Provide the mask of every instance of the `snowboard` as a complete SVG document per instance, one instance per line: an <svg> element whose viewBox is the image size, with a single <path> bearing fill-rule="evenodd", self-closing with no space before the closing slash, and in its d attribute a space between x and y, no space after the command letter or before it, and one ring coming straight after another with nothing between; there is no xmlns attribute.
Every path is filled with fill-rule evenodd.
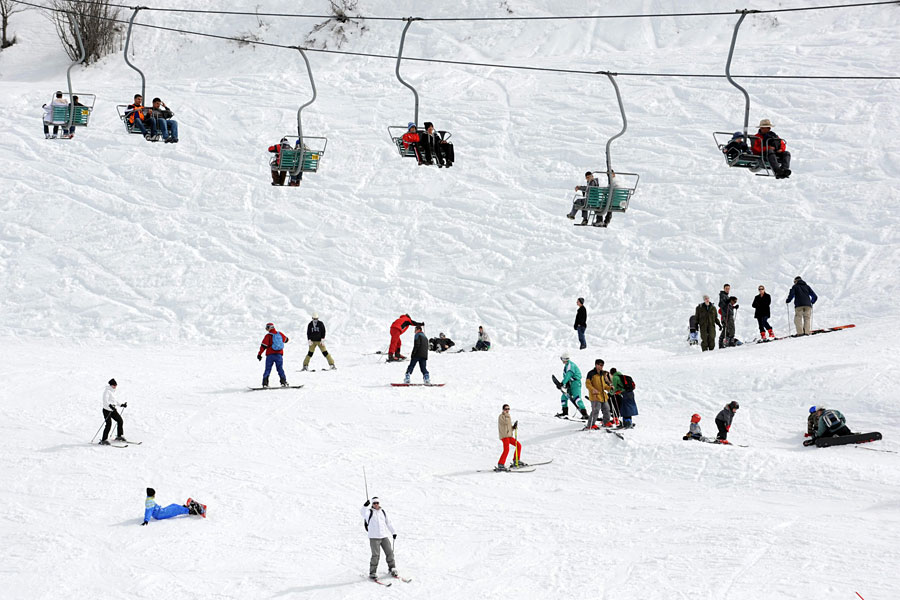
<svg viewBox="0 0 900 600"><path fill-rule="evenodd" d="M248 391L270 390L287 389L298 389L303 387L303 385L299 385L283 386L277 385L279 386L263 387L248 387Z"/></svg>
<svg viewBox="0 0 900 600"><path fill-rule="evenodd" d="M390 385L394 387L442 387L447 384L441 383L426 384L424 383L391 383Z"/></svg>
<svg viewBox="0 0 900 600"><path fill-rule="evenodd" d="M883 435L879 432L870 432L868 433L856 433L852 435L817 438L815 441L815 446L820 448L840 445L864 443L868 442L881 440Z"/></svg>

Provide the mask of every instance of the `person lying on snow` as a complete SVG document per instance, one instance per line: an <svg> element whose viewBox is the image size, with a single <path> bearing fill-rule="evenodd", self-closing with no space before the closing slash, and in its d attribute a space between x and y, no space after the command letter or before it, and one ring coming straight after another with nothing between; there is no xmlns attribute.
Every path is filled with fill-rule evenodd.
<svg viewBox="0 0 900 600"><path fill-rule="evenodd" d="M206 519L206 506L199 503L193 499L189 498L184 505L172 504L165 507L160 507L155 500L155 490L152 488L146 488L147 497L145 503L144 521L140 524L144 526L148 525L151 517L158 520L166 519L182 515L199 515Z"/></svg>

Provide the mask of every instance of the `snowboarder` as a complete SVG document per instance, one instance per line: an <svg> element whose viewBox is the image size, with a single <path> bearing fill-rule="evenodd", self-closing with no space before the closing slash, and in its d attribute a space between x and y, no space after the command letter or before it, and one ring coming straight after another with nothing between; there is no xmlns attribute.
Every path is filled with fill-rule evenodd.
<svg viewBox="0 0 900 600"><path fill-rule="evenodd" d="M701 419L701 415L694 413L691 418L691 422L688 433L683 436L683 440L692 440L707 441L702 434L701 428L699 423Z"/></svg>
<svg viewBox="0 0 900 600"><path fill-rule="evenodd" d="M144 519L141 525L144 526L148 525L151 517L158 520L166 519L182 515L199 515L206 519L206 506L201 504L193 499L189 498L184 505L172 504L165 507L160 507L155 500L155 490L147 487L146 492Z"/></svg>
<svg viewBox="0 0 900 600"><path fill-rule="evenodd" d="M770 314L771 296L767 294L764 286L760 285L758 288L759 294L753 299L752 306L754 309L754 317L757 320L761 339L765 341L767 331L770 339L775 339L775 335L771 326L768 321Z"/></svg>
<svg viewBox="0 0 900 600"><path fill-rule="evenodd" d="M722 409L716 417L715 421L718 431L716 438L720 443L728 444L727 435L730 429L734 415L739 408L739 403L735 401L731 401Z"/></svg>
<svg viewBox="0 0 900 600"><path fill-rule="evenodd" d="M575 404L581 414L582 419L588 420L588 415L581 399L582 387L582 375L580 370L576 364L570 360L569 352L565 352L560 355L560 359L563 363L563 377L559 384L558 388L562 391L561 400L562 409L560 413L555 415L557 417L567 417L568 413L568 402Z"/></svg>
<svg viewBox="0 0 900 600"><path fill-rule="evenodd" d="M718 305L718 314L721 319L721 325L718 343L719 349L724 348L726 334L725 329L725 315L726 307L729 301L731 285L726 283L723 288L719 293L717 307Z"/></svg>
<svg viewBox="0 0 900 600"><path fill-rule="evenodd" d="M508 404L504 404L498 419L498 426L499 438L503 444L503 451L495 470L500 471L507 471L506 462L509 452L510 446L514 447L514 459L513 466L518 467L528 466L521 461L522 447L513 434L517 429L517 421L513 423L510 414L510 408Z"/></svg>
<svg viewBox="0 0 900 600"><path fill-rule="evenodd" d="M369 539L371 554L369 574L370 579L377 580L377 570L381 551L383 548L391 576L399 577L395 563L391 537L395 540L397 535L393 525L386 513L381 507L379 497L372 497L371 500L367 500L360 510Z"/></svg>
<svg viewBox="0 0 900 600"><path fill-rule="evenodd" d="M688 341L691 346L695 345L699 345L699 322L695 313L689 317L689 334Z"/></svg>
<svg viewBox="0 0 900 600"><path fill-rule="evenodd" d="M620 414L622 418L622 424L617 428L624 429L629 429L634 427L632 417L638 415L638 411L634 394L634 383L631 377L624 374L613 368L609 371L612 377L612 383L613 393L616 397Z"/></svg>
<svg viewBox="0 0 900 600"><path fill-rule="evenodd" d="M426 385L430 385L430 376L427 370L426 365L428 357L428 342L427 337L423 332L421 325L416 325L415 329L414 344L409 366L408 365L403 383L410 384L410 376L416 365L419 364Z"/></svg>
<svg viewBox="0 0 900 600"><path fill-rule="evenodd" d="M587 313L584 303L584 298L579 297L576 303L578 308L574 324L574 328L577 332L581 350L586 349L586 343L585 336Z"/></svg>
<svg viewBox="0 0 900 600"><path fill-rule="evenodd" d="M602 359L596 359L594 368L588 372L585 381L586 386L589 392L589 398L592 409L585 430L596 429L600 428L596 423L598 415L602 410L602 427L612 427L608 398L608 393L611 388L611 377L608 372L603 370L604 362Z"/></svg>
<svg viewBox="0 0 900 600"><path fill-rule="evenodd" d="M793 298L795 306L795 311L794 322L797 335L809 335L811 331L812 306L817 302L817 296L810 286L798 275L794 279L794 284L791 289L785 303L789 303Z"/></svg>
<svg viewBox="0 0 900 600"><path fill-rule="evenodd" d="M310 322L307 328L307 335L309 347L308 353L304 360L302 370L307 372L309 363L316 349L319 348L323 355L327 360L332 370L336 369L333 358L326 349L324 341L326 333L326 329L324 323L318 320L318 313L314 313Z"/></svg>
<svg viewBox="0 0 900 600"><path fill-rule="evenodd" d="M126 442L123 431L124 425L122 417L117 410L120 405L123 409L127 407L127 403L123 403L119 404L116 399L117 381L112 377L103 392L102 403L102 412L105 420L105 424L100 445L110 445L108 438L111 428L113 419L116 423L117 427L117 434L114 441Z"/></svg>
<svg viewBox="0 0 900 600"><path fill-rule="evenodd" d="M266 353L266 358L265 369L262 382L262 387L267 389L270 373L274 364L279 375L281 387L288 387L288 383L283 368L283 363L284 345L289 342L289 338L284 334L276 330L274 324L270 322L264 326L267 332L260 346L257 358L261 362L264 349Z"/></svg>
<svg viewBox="0 0 900 600"><path fill-rule="evenodd" d="M808 425L813 421L815 428L810 432L813 440L817 438L853 435L853 433L846 425L846 420L840 411L826 408L814 406L810 408L810 417L808 420Z"/></svg>
<svg viewBox="0 0 900 600"><path fill-rule="evenodd" d="M579 208L581 209L582 217L581 225L587 225L589 220L588 216L588 212L585 208L587 204L587 188L592 187L599 187L599 181L593 176L592 172L589 171L585 173L586 185L575 186L575 191L578 192L578 191L582 192L582 197L577 199L573 204L572 208L566 217L573 220Z"/></svg>
<svg viewBox="0 0 900 600"><path fill-rule="evenodd" d="M773 125L769 119L762 119L759 124L759 129L757 134L750 136L752 153L763 156L774 172L776 179L788 178L793 173L790 169L791 155L786 149L786 142L771 130Z"/></svg>
<svg viewBox="0 0 900 600"><path fill-rule="evenodd" d="M388 361L396 361L405 359L406 357L400 354L401 342L400 336L408 329L410 325L423 326L425 322L416 322L407 314L403 314L394 321L390 328L390 335L391 337L388 354Z"/></svg>
<svg viewBox="0 0 900 600"><path fill-rule="evenodd" d="M703 295L703 302L696 307L695 311L695 315L697 319L700 333L702 351L711 351L715 349L715 331L716 327L722 327L715 308L711 303L709 295Z"/></svg>
<svg viewBox="0 0 900 600"><path fill-rule="evenodd" d="M455 345L455 343L442 332L441 332L437 338L430 338L429 341L430 349L435 352L442 353Z"/></svg>
<svg viewBox="0 0 900 600"><path fill-rule="evenodd" d="M724 347L732 347L738 345L735 335L735 317L736 311L739 307L737 298L731 295L725 305L722 315L722 321L724 336Z"/></svg>
<svg viewBox="0 0 900 600"><path fill-rule="evenodd" d="M472 351L486 351L490 350L491 346L491 341L489 336L484 330L483 326L479 326L478 331L478 335L477 339L476 344L472 349Z"/></svg>

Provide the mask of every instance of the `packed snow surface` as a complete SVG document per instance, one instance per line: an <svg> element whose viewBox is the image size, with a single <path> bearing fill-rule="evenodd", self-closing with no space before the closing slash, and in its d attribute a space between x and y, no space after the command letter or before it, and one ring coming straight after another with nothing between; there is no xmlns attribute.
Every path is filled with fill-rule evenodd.
<svg viewBox="0 0 900 600"><path fill-rule="evenodd" d="M114 110L140 90L140 80L118 53L72 73L75 92L98 95L91 123L70 141L42 139L40 106L65 85L66 58L47 18L31 10L10 20L19 43L0 53L0 381L0 587L3 598L373 598L589 598L624 599L893 598L900 595L899 410L900 254L898 82L741 78L751 97L750 125L769 117L793 154L793 177L780 181L725 167L710 133L741 129L744 97L723 79L619 77L629 130L612 144L613 168L642 175L630 208L606 229L576 228L564 216L585 170L605 170L605 143L622 125L607 77L409 62L400 69L421 95L420 119L452 131L458 160L450 170L419 166L396 155L385 128L413 120L412 94L395 79L393 61L309 52L319 97L304 113L304 133L329 137L319 173L307 175L299 189L270 187L266 148L296 129L296 109L312 95L299 53L136 27L133 60L147 75L146 98L163 97L180 124L180 144L152 144L126 134ZM736 16L611 20L413 23L405 45L408 56L615 72L722 73ZM747 16L731 71L744 75L895 75L900 49L896 26L900 8L891 5ZM640 414L625 440L553 418L561 403L550 379L566 349L585 373L597 358L635 377ZM431 355L428 368L442 388L392 388L406 365L383 364L390 322L404 312L469 349L483 324L496 344L492 352ZM591 14L606 9L589 2L537 0L433 2L361 1L361 14L419 16ZM137 22L301 45L320 20L140 12ZM817 291L813 327L856 324L853 329L759 346L750 301L760 283L773 295L772 323L779 336L789 333L793 313L782 303L796 274ZM358 510L366 498L362 469L399 530L395 549L399 571L413 581L383 589L365 581L370 554ZM688 317L704 293L714 296L726 281L739 299L737 334L745 346L703 354L685 344ZM818 450L801 446L810 404L840 409L854 431L881 431L883 442ZM287 377L303 389L248 392L263 370L254 357L268 320L285 332ZM128 436L144 444L117 450L88 444L100 423L101 392L110 376L118 380ZM527 460L554 459L532 473L490 474L501 452L495 419L509 402ZM373 21L349 29L344 51L395 54L403 23ZM299 373L311 313L324 319L337 372ZM694 411L711 437L716 414L730 399L740 402L728 447L681 441ZM194 497L209 506L209 518L183 517L139 527L148 485L162 505ZM783 8L791 3L697 0L690 11ZM617 2L617 13L669 13L683 4L647 0ZM578 351L572 324L579 295L588 304L588 350ZM230 4L229 9L295 13L294 4L270 1ZM222 8L219 2L187 0L179 7ZM315 35L333 49L336 34L327 28ZM301 10L322 14L329 3L316 0Z"/></svg>

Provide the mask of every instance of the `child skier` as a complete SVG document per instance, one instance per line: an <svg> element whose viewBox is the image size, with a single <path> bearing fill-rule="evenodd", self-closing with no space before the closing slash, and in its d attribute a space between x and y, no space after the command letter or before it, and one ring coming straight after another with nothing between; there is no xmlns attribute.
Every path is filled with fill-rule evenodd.
<svg viewBox="0 0 900 600"><path fill-rule="evenodd" d="M163 508L158 505L155 501L155 490L152 488L146 488L147 497L145 503L145 508L144 519L141 525L147 526L151 517L158 520L166 519L186 514L193 515L199 515L206 519L206 505L203 505L190 498L186 502L184 505L171 504Z"/></svg>
<svg viewBox="0 0 900 600"><path fill-rule="evenodd" d="M683 436L683 440L688 440L709 441L702 434L701 428L699 423L701 419L701 415L694 413L691 418L691 422L689 432Z"/></svg>
<svg viewBox="0 0 900 600"><path fill-rule="evenodd" d="M268 387L269 376L274 364L280 377L280 383L282 387L288 387L288 383L283 368L283 362L284 346L289 340L285 334L279 332L275 329L274 324L270 322L265 325L267 333L260 346L257 358L261 362L263 350L266 352L266 364L262 382L262 387Z"/></svg>
<svg viewBox="0 0 900 600"><path fill-rule="evenodd" d="M734 415L739 408L739 403L736 401L732 401L723 408L716 417L715 421L718 431L717 437L716 438L719 443L726 444L730 444L727 440L727 435L730 429Z"/></svg>
<svg viewBox="0 0 900 600"><path fill-rule="evenodd" d="M571 401L577 407L581 414L582 419L587 420L589 417L581 399L582 387L581 381L582 377L581 371L575 363L571 361L568 351L561 354L560 359L563 363L563 378L558 387L562 391L561 400L562 407L560 413L555 415L557 418L567 417L568 413L568 402Z"/></svg>

